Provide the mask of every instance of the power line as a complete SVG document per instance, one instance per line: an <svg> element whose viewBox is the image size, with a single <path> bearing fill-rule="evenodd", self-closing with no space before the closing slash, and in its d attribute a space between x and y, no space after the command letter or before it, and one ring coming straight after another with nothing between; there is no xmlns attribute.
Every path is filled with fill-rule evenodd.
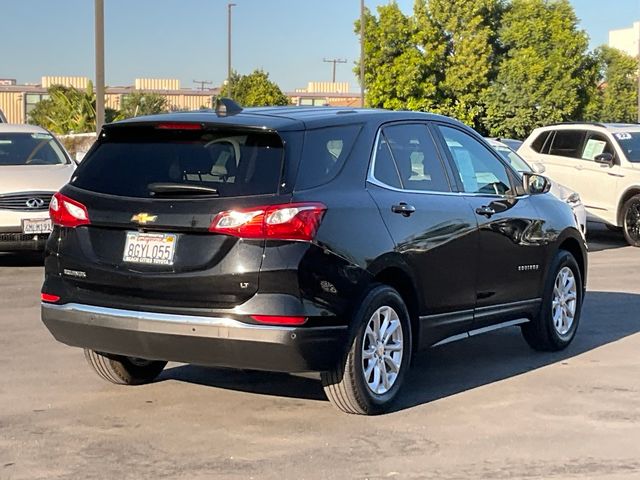
<svg viewBox="0 0 640 480"><path fill-rule="evenodd" d="M214 83L212 81L200 80L193 80L193 83L198 84L199 84L200 88L198 88L202 91L204 91L205 88L203 87L206 85L210 85Z"/></svg>
<svg viewBox="0 0 640 480"><path fill-rule="evenodd" d="M347 59L329 59L323 58L323 62L327 63L331 63L333 64L332 71L332 82L335 83L336 81L336 64L340 63L341 64L347 63Z"/></svg>

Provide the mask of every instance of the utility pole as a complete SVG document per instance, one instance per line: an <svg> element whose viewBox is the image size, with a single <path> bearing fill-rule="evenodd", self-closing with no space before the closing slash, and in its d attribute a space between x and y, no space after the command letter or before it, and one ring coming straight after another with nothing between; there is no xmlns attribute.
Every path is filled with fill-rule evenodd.
<svg viewBox="0 0 640 480"><path fill-rule="evenodd" d="M364 109L365 101L365 51L364 46L365 24L365 7L364 0L360 0L360 67L360 107Z"/></svg>
<svg viewBox="0 0 640 480"><path fill-rule="evenodd" d="M203 87L206 85L210 85L214 83L212 81L200 80L193 80L193 83L198 84L199 84L200 88L199 87L200 91L204 91L205 88Z"/></svg>
<svg viewBox="0 0 640 480"><path fill-rule="evenodd" d="M227 84L227 91L229 96L232 96L232 74L231 51L231 47L232 37L231 33L232 25L232 7L237 5L234 3L228 3L227 8L228 6L228 61Z"/></svg>
<svg viewBox="0 0 640 480"><path fill-rule="evenodd" d="M96 130L98 135L103 125L105 120L105 78L104 55L104 0L95 0L95 45L96 97Z"/></svg>
<svg viewBox="0 0 640 480"><path fill-rule="evenodd" d="M327 63L331 63L333 64L332 71L332 82L335 83L336 81L336 64L340 63L341 64L347 63L347 59L329 59L323 58L323 62Z"/></svg>

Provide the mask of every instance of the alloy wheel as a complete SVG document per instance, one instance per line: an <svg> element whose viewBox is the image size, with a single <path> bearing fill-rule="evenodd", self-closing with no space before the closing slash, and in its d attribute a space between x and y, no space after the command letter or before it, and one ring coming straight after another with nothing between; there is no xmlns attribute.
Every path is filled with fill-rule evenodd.
<svg viewBox="0 0 640 480"><path fill-rule="evenodd" d="M382 306L376 310L370 318L365 329L362 347L362 368L365 381L371 392L378 395L386 394L393 386L401 369L404 345L402 326L397 312L389 306Z"/></svg>
<svg viewBox="0 0 640 480"><path fill-rule="evenodd" d="M626 232L630 239L637 243L640 243L640 201L635 201L628 207L625 214L624 223L624 227Z"/></svg>
<svg viewBox="0 0 640 480"><path fill-rule="evenodd" d="M558 273L554 285L552 304L552 315L554 328L559 335L564 336L570 331L573 324L577 307L577 288L575 276L573 272L569 267L565 266Z"/></svg>

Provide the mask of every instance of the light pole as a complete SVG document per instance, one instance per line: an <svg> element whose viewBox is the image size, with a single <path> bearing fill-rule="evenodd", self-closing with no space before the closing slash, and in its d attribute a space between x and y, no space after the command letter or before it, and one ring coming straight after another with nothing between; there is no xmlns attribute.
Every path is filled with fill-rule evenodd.
<svg viewBox="0 0 640 480"><path fill-rule="evenodd" d="M231 21L232 17L232 7L237 5L234 3L228 3L228 47L228 58L227 87L228 87L227 91L230 98L232 95L232 77L231 54L231 44L232 40L231 33L232 25Z"/></svg>
<svg viewBox="0 0 640 480"><path fill-rule="evenodd" d="M365 24L364 26L365 18L365 7L364 0L360 0L360 91L360 107L364 109L365 101L365 50L364 46Z"/></svg>
<svg viewBox="0 0 640 480"><path fill-rule="evenodd" d="M95 50L96 92L96 131L98 135L105 121L105 79L104 56L104 0L95 0Z"/></svg>

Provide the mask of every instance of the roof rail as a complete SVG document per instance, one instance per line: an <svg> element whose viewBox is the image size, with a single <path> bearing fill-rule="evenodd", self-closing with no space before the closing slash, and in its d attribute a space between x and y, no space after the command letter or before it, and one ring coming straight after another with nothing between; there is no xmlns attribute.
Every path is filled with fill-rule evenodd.
<svg viewBox="0 0 640 480"><path fill-rule="evenodd" d="M602 123L598 122L584 121L570 121L568 122L558 122L547 125L546 126L570 125L588 125L606 128L606 125Z"/></svg>

